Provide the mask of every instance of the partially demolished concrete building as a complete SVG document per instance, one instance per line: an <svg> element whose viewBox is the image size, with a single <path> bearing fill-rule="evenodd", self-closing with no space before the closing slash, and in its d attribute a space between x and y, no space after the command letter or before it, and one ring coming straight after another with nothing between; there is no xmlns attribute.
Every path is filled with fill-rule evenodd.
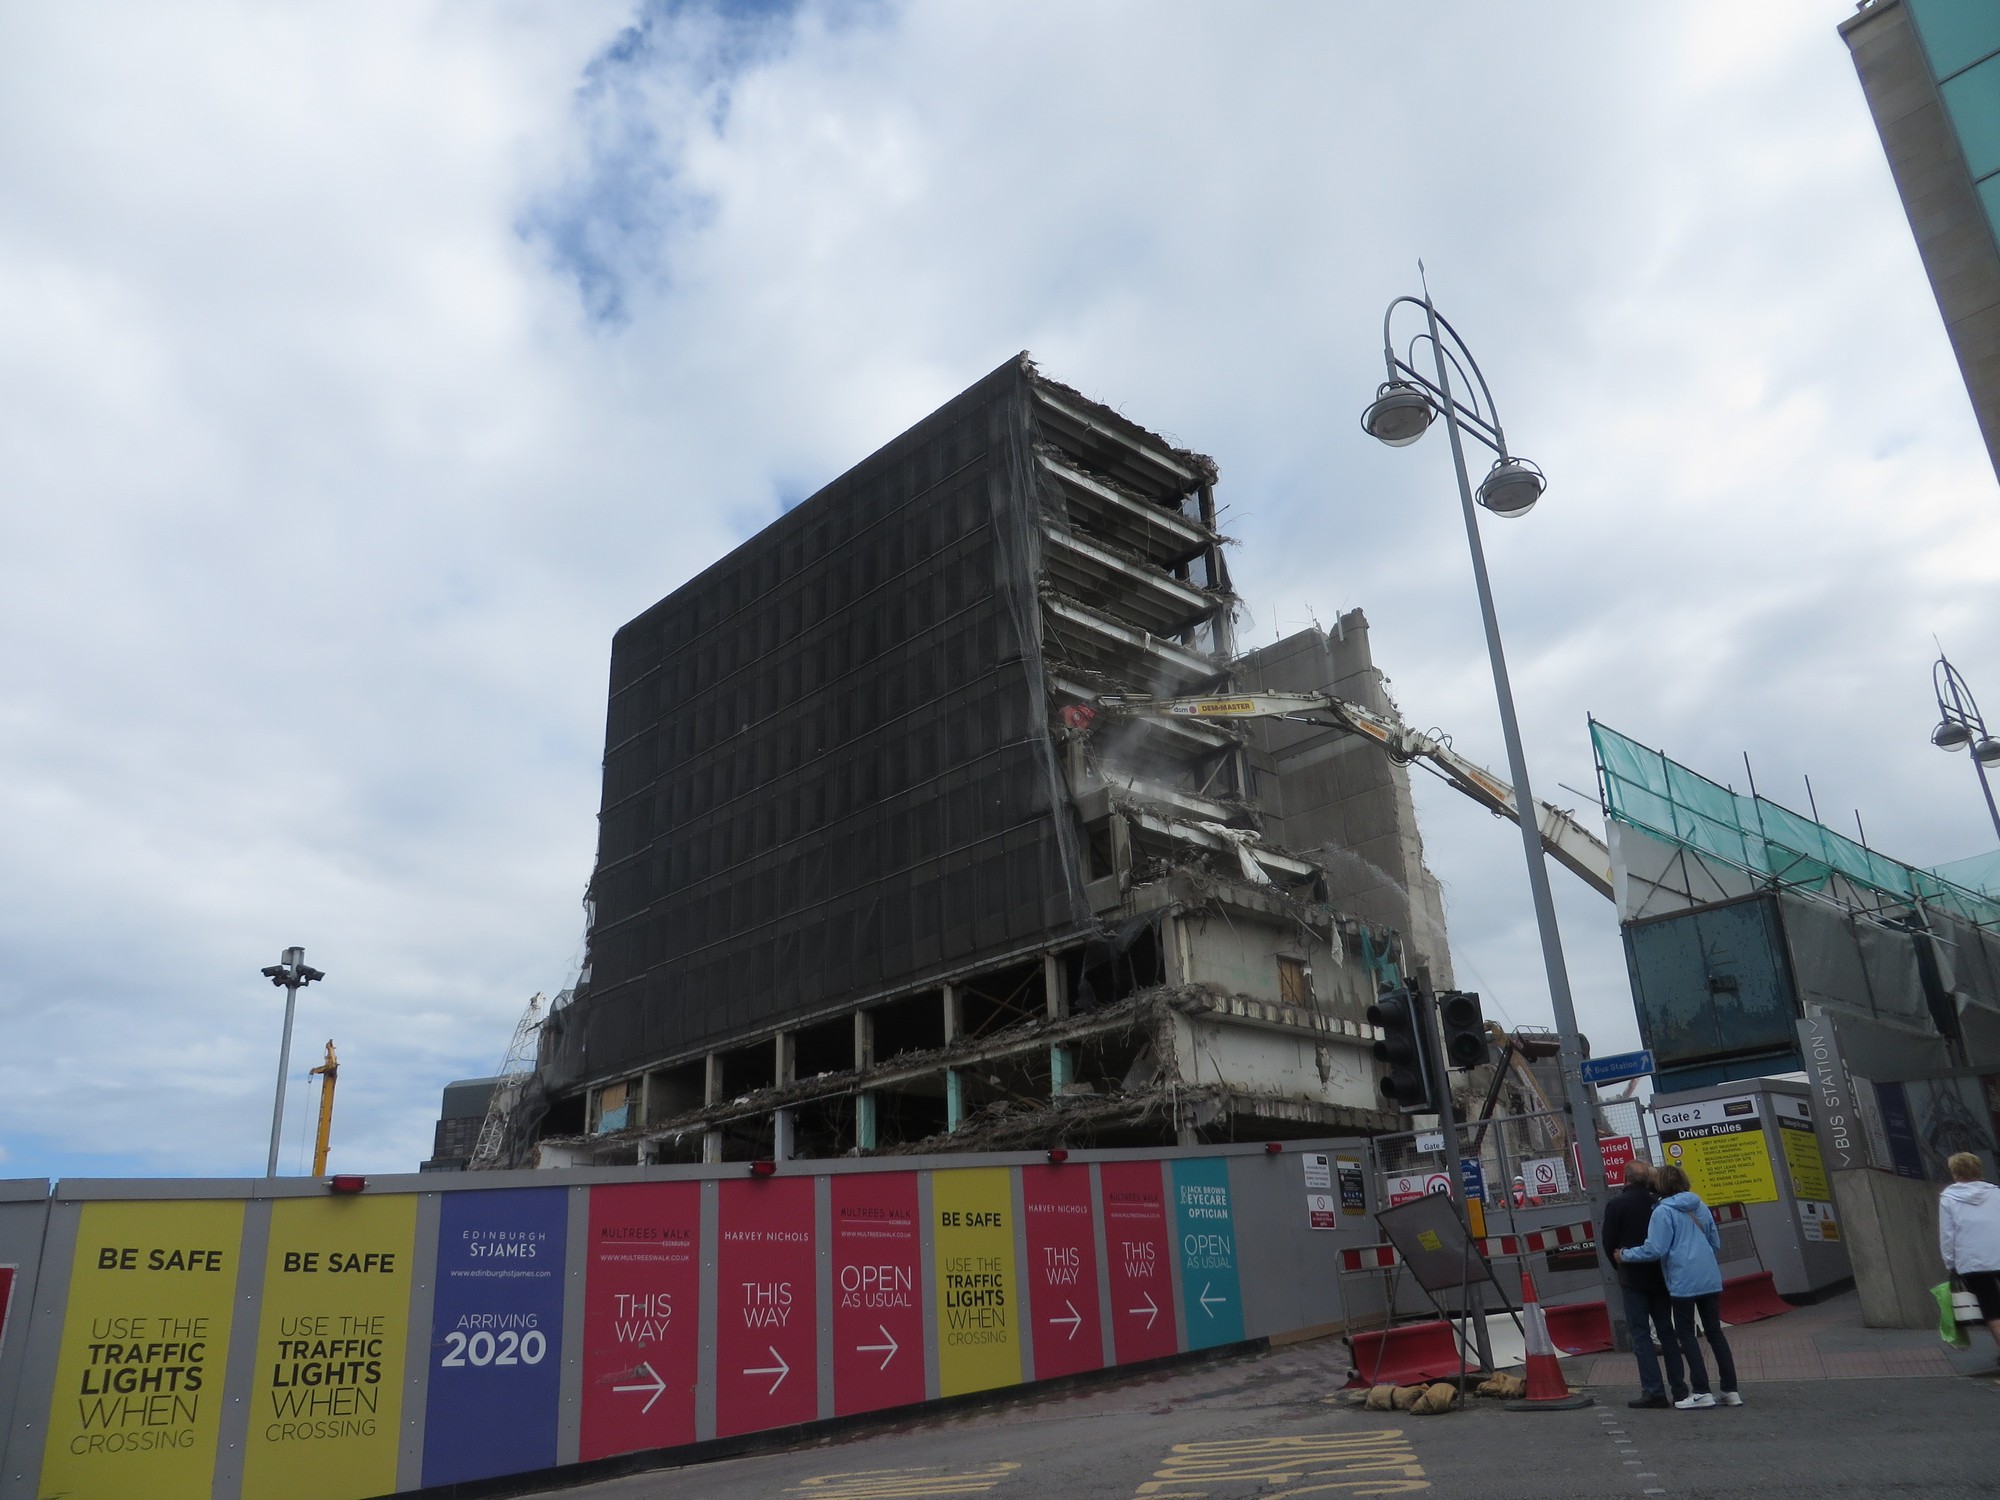
<svg viewBox="0 0 2000 1500"><path fill-rule="evenodd" d="M621 629L613 642L599 845L584 977L548 1021L509 1157L547 1165L828 1155L914 1148L1137 1144L1316 1135L1402 1128L1382 1106L1364 1013L1382 979L1421 964L1449 983L1441 898L1424 865L1406 771L1370 743L1332 728L1118 714L1106 698L1271 689L1322 690L1391 713L1360 611L1253 652L1239 651L1213 464L1041 375L1025 355L1011 360Z"/></svg>

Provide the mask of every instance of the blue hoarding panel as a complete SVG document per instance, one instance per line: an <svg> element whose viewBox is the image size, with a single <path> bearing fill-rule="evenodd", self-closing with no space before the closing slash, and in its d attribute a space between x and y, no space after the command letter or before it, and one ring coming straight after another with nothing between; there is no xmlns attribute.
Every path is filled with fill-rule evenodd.
<svg viewBox="0 0 2000 1500"><path fill-rule="evenodd" d="M1240 1341L1245 1337L1239 1278L1236 1236L1228 1184L1227 1160L1221 1158L1181 1159L1172 1163L1175 1205L1175 1231L1182 1276L1182 1301L1190 1348L1202 1348Z"/></svg>
<svg viewBox="0 0 2000 1500"><path fill-rule="evenodd" d="M528 1188L442 1194L431 1335L422 1484L433 1486L548 1467L556 1463L568 1194L565 1188Z"/></svg>

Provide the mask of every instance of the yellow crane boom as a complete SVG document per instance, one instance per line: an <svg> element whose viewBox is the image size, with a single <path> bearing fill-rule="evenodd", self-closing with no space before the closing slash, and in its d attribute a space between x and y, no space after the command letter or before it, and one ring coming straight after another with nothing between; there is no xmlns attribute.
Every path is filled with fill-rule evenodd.
<svg viewBox="0 0 2000 1500"><path fill-rule="evenodd" d="M338 1063L333 1041L329 1039L326 1044L325 1058L322 1064L310 1070L309 1076L321 1076L322 1082L319 1114L312 1176L324 1176L327 1162L338 1068Z"/></svg>

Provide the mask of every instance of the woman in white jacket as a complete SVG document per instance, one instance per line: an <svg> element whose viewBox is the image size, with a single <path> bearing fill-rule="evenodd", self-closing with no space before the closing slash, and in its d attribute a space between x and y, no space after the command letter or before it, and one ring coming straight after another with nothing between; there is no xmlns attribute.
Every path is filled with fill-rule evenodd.
<svg viewBox="0 0 2000 1500"><path fill-rule="evenodd" d="M1939 1235L1941 1255L1948 1270L1957 1275L1978 1300L1981 1313L1996 1342L2000 1346L2000 1188L1981 1179L1982 1162L1974 1152L1952 1154L1947 1164L1955 1180L1941 1191L1939 1207Z"/></svg>

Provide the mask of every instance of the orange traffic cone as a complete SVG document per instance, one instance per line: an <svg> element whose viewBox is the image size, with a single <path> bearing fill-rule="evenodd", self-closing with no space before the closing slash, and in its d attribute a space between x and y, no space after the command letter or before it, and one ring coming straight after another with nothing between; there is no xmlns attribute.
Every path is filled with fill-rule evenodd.
<svg viewBox="0 0 2000 1500"><path fill-rule="evenodd" d="M1526 1353L1526 1395L1524 1399L1507 1403L1507 1409L1515 1411L1546 1411L1579 1409L1593 1404L1593 1399L1585 1393L1572 1394L1567 1388L1531 1276L1524 1268L1522 1275L1522 1314Z"/></svg>

